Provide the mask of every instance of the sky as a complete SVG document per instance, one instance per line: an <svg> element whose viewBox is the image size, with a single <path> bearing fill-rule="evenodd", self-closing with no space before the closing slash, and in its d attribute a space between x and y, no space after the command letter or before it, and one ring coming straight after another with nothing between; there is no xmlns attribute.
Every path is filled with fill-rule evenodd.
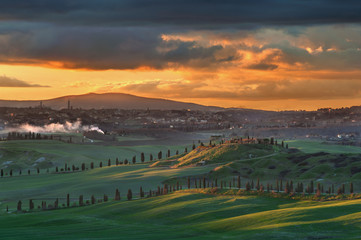
<svg viewBox="0 0 361 240"><path fill-rule="evenodd" d="M62 1L34 0L2 0L0 11L0 99L37 100L76 94L116 92L217 106L250 108L272 110L312 110L324 107L344 107L361 104L361 1L311 0L286 0L260 1L168 0L66 0Z"/></svg>

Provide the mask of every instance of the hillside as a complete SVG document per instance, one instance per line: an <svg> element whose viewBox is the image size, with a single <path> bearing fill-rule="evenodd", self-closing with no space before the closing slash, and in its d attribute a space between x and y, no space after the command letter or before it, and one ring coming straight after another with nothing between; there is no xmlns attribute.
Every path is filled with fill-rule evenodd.
<svg viewBox="0 0 361 240"><path fill-rule="evenodd" d="M223 144L221 145L217 145L213 147L206 146L202 147L198 147L192 151L188 154L177 159L171 166L176 168L179 167L200 165L204 165L220 163L228 163L231 161L249 159L255 158L264 157L268 155L272 155L276 151L280 150L270 145L246 144Z"/></svg>
<svg viewBox="0 0 361 240"><path fill-rule="evenodd" d="M345 153L319 152L307 153L294 149L285 149L280 146L276 146L259 144L223 144L212 147L198 147L189 153L184 155L174 156L168 159L158 161L152 164L151 167L163 167L178 168L196 166L203 166L214 167L209 173L198 176L200 178L204 176L211 179L218 178L228 179L239 175L245 179L255 179L259 178L263 181L273 181L276 179L289 179L302 181L317 180L324 184L353 181L360 182L361 178L361 153ZM182 182L186 179L180 179ZM357 189L361 188L357 185Z"/></svg>
<svg viewBox="0 0 361 240"><path fill-rule="evenodd" d="M181 191L163 196L131 201L112 201L91 206L70 208L48 211L37 211L25 214L9 213L5 217L3 212L0 216L0 226L2 238L21 239L27 238L42 239L167 239L241 239L356 239L360 236L361 206L361 200L346 200L325 202L307 201L299 201L288 199L250 196L212 195L193 192Z"/></svg>
<svg viewBox="0 0 361 240"><path fill-rule="evenodd" d="M172 110L180 110L184 109L199 110L218 111L224 109L220 107L207 106L191 103L181 102L157 98L151 98L141 97L133 95L121 93L106 93L102 94L90 93L89 94L79 95L65 96L57 98L45 100L41 99L32 101L22 101L0 100L0 107L34 107L39 106L41 100L44 106L54 109L68 108L68 100L73 108L91 109L101 109L105 108L108 109L112 108L127 109L147 109Z"/></svg>

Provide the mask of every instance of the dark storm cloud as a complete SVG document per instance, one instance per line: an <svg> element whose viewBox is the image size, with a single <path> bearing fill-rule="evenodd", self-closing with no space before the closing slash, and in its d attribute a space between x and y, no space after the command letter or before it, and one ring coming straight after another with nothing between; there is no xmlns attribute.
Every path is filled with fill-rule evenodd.
<svg viewBox="0 0 361 240"><path fill-rule="evenodd" d="M49 22L63 24L67 23L72 25L77 24L113 25L120 26L153 25L192 26L201 28L236 27L244 24L248 26L270 24L282 25L305 24L344 23L361 22L361 5L359 1L313 0L269 0L217 1L157 0L153 1L141 0L87 0L69 0L59 1L37 0L1 0L0 19L7 20L20 20L40 22Z"/></svg>
<svg viewBox="0 0 361 240"><path fill-rule="evenodd" d="M36 84L30 84L24 81L18 79L5 76L0 76L0 87L47 87L49 86L44 86Z"/></svg>
<svg viewBox="0 0 361 240"><path fill-rule="evenodd" d="M185 67L214 69L230 65L243 57L237 52L247 46L227 46L216 43L203 45L195 40L163 40L162 34L168 35L185 33L202 29L213 29L215 34L225 35L240 31L245 35L254 33L258 30L233 30L237 28L261 28L270 24L273 28L287 29L289 35L297 36L302 34L306 24L356 23L361 22L361 4L357 1L305 0L293 1L286 0L264 1L161 1L129 0L117 1L113 0L63 1L33 0L32 1L2 0L0 8L0 63L17 64L35 64L77 69L81 68L98 70L113 69L134 69L142 67L161 69ZM304 49L272 42L260 49L248 49L255 52L268 48L277 48L285 53L275 53L283 61L290 64L299 62L326 68L332 63L339 69L346 65L350 68L356 68L360 65L358 60L360 53L358 43L343 43L345 39L338 36L337 40L344 48L339 48L342 52L311 55ZM275 70L278 65L270 55L267 59L254 63L250 63L246 68L258 70ZM317 36L324 42L324 46L332 45L335 37L330 37L326 31ZM318 35L317 31L309 35ZM356 45L350 50L350 44ZM347 59L340 62L340 58ZM352 39L358 39L355 35ZM338 35L344 37L343 33Z"/></svg>
<svg viewBox="0 0 361 240"><path fill-rule="evenodd" d="M9 24L0 26L0 62L7 63L11 63L46 64L52 61L61 62L61 67L70 68L107 69L133 69L145 66L156 69L161 69L170 67L191 66L197 68L208 67L219 62L225 62L234 60L237 56L236 49L226 48L219 45L206 47L198 46L195 42L191 41L186 42L175 40L164 41L161 37L161 32L165 29L137 27L119 27L115 28L109 27L59 26L54 29L52 25L42 24L40 28L38 23L29 24L7 23ZM220 58L216 56L223 51L227 51L226 57Z"/></svg>

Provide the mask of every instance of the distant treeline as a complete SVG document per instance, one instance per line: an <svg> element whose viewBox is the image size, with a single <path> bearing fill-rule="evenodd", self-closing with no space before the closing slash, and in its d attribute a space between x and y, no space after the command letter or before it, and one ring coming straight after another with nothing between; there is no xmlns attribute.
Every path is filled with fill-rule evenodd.
<svg viewBox="0 0 361 240"><path fill-rule="evenodd" d="M25 133L13 132L9 132L7 137L6 140L39 140L43 139L46 140L51 139L51 140L55 137L52 135L45 134L41 135L40 133L31 132Z"/></svg>
<svg viewBox="0 0 361 240"><path fill-rule="evenodd" d="M119 157L114 160L109 159L105 161L101 161L97 164L90 162L90 164L82 163L77 166L73 164L73 165L64 164L64 167L56 166L53 173L65 173L83 171L90 169L93 169L97 167L101 168L104 166L109 166L116 165L114 166L133 164L137 164L137 156L133 155L132 159L119 160ZM260 139L252 138L248 137L244 139L242 138L234 138L230 140L225 142L223 139L219 141L219 145L226 143L251 144L278 145L283 148L288 149L288 144L286 144L282 141L280 145L273 138L267 139L269 138ZM150 162L163 159L163 152L159 151L155 157L151 152L148 157L148 161ZM8 176L12 177L15 173L15 170L11 169L6 172L2 168L0 171L0 177ZM143 151L140 155L140 163L145 163L147 159ZM169 149L165 152L165 157L168 158L172 156L171 150ZM210 139L208 147L214 147L218 144ZM22 175L24 170L17 168L18 176ZM202 142L198 140L198 146L205 147L206 145ZM28 169L26 173L30 176L33 170ZM177 150L174 153L174 155L179 155L181 151ZM194 150L197 146L194 142L191 149ZM36 174L40 174L40 168L36 168ZM183 153L188 153L188 149L189 148L185 147ZM39 135L34 133L29 133L28 136ZM46 173L50 173L49 167L47 170L46 168ZM40 138L42 136L39 134Z"/></svg>

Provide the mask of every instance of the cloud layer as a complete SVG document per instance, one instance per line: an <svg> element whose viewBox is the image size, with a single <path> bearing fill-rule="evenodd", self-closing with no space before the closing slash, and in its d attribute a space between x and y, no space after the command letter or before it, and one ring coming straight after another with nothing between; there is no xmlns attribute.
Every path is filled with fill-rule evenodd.
<svg viewBox="0 0 361 240"><path fill-rule="evenodd" d="M96 91L120 91L155 97L163 97L181 99L224 99L256 101L295 99L299 100L320 99L348 99L361 97L360 86L361 76L361 4L357 1L316 0L236 1L167 1L163 0L149 1L144 0L106 1L95 0L51 1L42 0L28 1L3 0L0 10L0 64L31 65L65 69L77 69L95 71L113 70L128 71L173 71L182 76L178 79L139 79L133 82L128 79L113 80L97 87ZM16 79L4 77L0 81L0 86L29 87L40 87ZM76 81L76 86L91 85Z"/></svg>
<svg viewBox="0 0 361 240"><path fill-rule="evenodd" d="M11 78L4 75L5 76L0 76L0 87L47 87L49 86L45 86L36 84L31 84L21 80L15 78Z"/></svg>

